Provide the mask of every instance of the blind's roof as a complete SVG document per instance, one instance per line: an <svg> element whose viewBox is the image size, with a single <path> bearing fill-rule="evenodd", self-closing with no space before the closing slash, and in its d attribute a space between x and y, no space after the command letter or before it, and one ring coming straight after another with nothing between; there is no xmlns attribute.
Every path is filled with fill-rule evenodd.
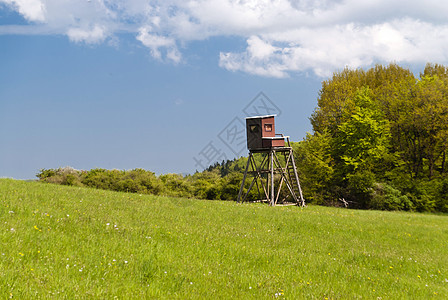
<svg viewBox="0 0 448 300"><path fill-rule="evenodd" d="M246 119L260 119L272 117L278 116L275 114L271 114L271 115L255 116L249 117L244 118Z"/></svg>

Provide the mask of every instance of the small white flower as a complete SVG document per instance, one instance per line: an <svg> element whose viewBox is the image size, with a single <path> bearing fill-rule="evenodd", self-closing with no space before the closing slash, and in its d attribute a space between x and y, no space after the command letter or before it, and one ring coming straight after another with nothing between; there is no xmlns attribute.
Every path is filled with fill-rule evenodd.
<svg viewBox="0 0 448 300"><path fill-rule="evenodd" d="M111 225L109 224L111 223L106 223L107 226Z"/></svg>
<svg viewBox="0 0 448 300"><path fill-rule="evenodd" d="M68 214L65 216L69 217L69 214Z"/></svg>
<svg viewBox="0 0 448 300"><path fill-rule="evenodd" d="M10 214L14 213L14 211L9 211Z"/></svg>
<svg viewBox="0 0 448 300"><path fill-rule="evenodd" d="M15 229L13 228L11 228L10 231L15 231Z"/></svg>
<svg viewBox="0 0 448 300"><path fill-rule="evenodd" d="M194 282L190 282L190 285L194 284L192 283Z"/></svg>
<svg viewBox="0 0 448 300"><path fill-rule="evenodd" d="M127 262L129 261L124 261L125 264L129 263Z"/></svg>

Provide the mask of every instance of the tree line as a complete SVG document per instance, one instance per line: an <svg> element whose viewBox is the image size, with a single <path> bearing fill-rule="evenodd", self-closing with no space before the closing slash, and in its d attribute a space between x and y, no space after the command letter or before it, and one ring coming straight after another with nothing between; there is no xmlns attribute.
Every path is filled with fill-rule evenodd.
<svg viewBox="0 0 448 300"><path fill-rule="evenodd" d="M235 200L238 194L243 175L240 165L243 159L218 163L201 172L185 176L173 173L156 176L154 172L148 171L143 169L123 170L110 170L98 168L90 170L78 170L68 167L53 169L41 169L37 175L39 181L49 183L73 186L82 186L115 191L176 197L192 198L214 200Z"/></svg>
<svg viewBox="0 0 448 300"><path fill-rule="evenodd" d="M386 66L379 65L366 71L361 69L353 70L347 69L333 74L333 77L323 82L318 99L318 106L310 118L314 133L308 134L304 140L296 145L297 161L301 162L299 169L307 199L316 203L332 205L340 199L347 201L356 207L391 210L448 211L448 181L446 161L448 146L448 67L436 64L428 64L418 78L409 70L394 64Z"/></svg>
<svg viewBox="0 0 448 300"><path fill-rule="evenodd" d="M447 168L448 136L448 67L436 64L427 64L423 72L417 77L409 70L394 64L386 66L378 65L366 71L361 69L344 69L323 82L318 97L318 105L310 118L313 129L303 140L292 144L305 199L309 203L336 206L347 202L350 207L366 209L430 211L448 212L448 172ZM224 200L236 200L242 179L247 157L236 159L214 164L205 170L191 175L168 174L157 176L152 172L139 169L127 171L98 169L79 171L69 168L41 170L37 175L41 181L71 185L86 186L119 191L192 198ZM257 195L252 190L249 199L256 199Z"/></svg>

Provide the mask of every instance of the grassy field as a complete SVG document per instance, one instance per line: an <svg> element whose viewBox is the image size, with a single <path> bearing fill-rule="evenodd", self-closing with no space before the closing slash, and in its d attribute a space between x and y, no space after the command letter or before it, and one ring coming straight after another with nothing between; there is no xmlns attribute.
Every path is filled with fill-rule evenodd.
<svg viewBox="0 0 448 300"><path fill-rule="evenodd" d="M205 201L159 197L0 179L0 298L32 299L39 298L100 298L105 299L152 298L267 299L276 298L299 299L342 299L353 298L376 299L448 299L448 216L393 212L361 211L311 206L305 208L291 207L270 207L259 204L238 204L231 202Z"/></svg>

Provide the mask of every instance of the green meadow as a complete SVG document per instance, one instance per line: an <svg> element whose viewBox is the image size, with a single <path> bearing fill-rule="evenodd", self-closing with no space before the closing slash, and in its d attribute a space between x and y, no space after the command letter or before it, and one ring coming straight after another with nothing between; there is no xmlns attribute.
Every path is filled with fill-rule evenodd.
<svg viewBox="0 0 448 300"><path fill-rule="evenodd" d="M448 216L395 212L351 210L316 206L300 207L270 207L260 204L238 204L234 202L197 200L112 192L108 191L5 179L0 179L0 298L30 299L49 298L81 299L85 298L118 299L158 298L163 299L231 299L354 299L448 299Z"/></svg>

